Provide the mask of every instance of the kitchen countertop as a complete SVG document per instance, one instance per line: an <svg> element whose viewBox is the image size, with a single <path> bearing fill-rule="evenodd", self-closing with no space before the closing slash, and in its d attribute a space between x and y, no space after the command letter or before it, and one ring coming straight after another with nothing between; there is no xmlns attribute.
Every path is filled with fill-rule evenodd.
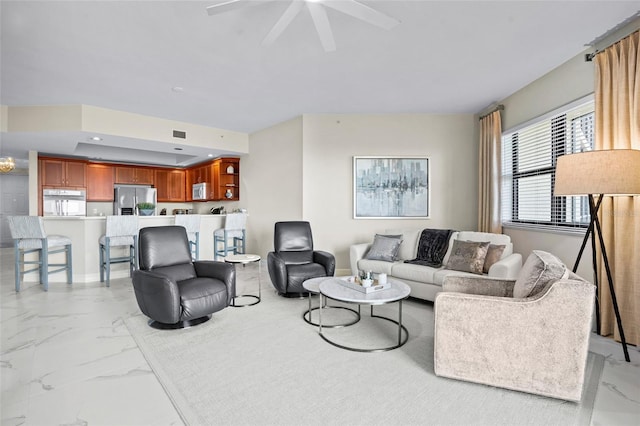
<svg viewBox="0 0 640 426"><path fill-rule="evenodd" d="M42 218L46 220L50 219L73 220L95 220L104 219L108 216L103 215L101 216L45 216ZM183 215L156 215L146 216L138 215L138 217L142 219L149 218L175 218L175 216L185 216ZM227 214L191 214L186 216L214 217L223 217Z"/></svg>
<svg viewBox="0 0 640 426"><path fill-rule="evenodd" d="M99 281L99 247L98 240L105 233L106 221L106 216L47 216L43 218L45 230L49 235L63 235L72 239L72 246L73 282L90 282ZM224 226L224 215L201 214L200 234L200 260L214 260L213 239L213 232ZM152 226L161 226L174 225L176 215L155 215L153 216L138 216L140 228ZM111 275L113 279L128 276L128 265L124 263L111 265ZM50 278L52 282L65 281L65 274L61 272L52 274ZM120 256L127 249L123 247L114 248L114 256ZM27 274L24 279L37 280L37 274ZM53 256L62 256L60 253Z"/></svg>

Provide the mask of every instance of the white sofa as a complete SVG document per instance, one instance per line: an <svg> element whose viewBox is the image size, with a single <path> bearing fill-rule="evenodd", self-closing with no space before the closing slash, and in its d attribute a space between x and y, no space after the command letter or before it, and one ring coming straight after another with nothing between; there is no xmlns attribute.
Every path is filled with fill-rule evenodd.
<svg viewBox="0 0 640 426"><path fill-rule="evenodd" d="M411 286L411 297L427 300L434 301L437 293L441 291L444 278L448 276L468 276L477 277L481 275L447 269L443 266L439 268L406 263L403 261L415 259L422 229L401 230L391 229L381 233L385 235L403 235L403 239L398 251L397 260L393 262L389 262L378 260L369 260L364 258L372 243L355 244L350 247L350 265L352 274L356 275L358 270L371 271L376 274L385 272L389 277L398 279ZM451 235L448 248L443 260L443 265L447 264L454 240L481 242L487 242L506 246L499 261L492 265L484 277L515 280L522 266L522 255L513 252L513 246L508 235L466 231L456 231Z"/></svg>

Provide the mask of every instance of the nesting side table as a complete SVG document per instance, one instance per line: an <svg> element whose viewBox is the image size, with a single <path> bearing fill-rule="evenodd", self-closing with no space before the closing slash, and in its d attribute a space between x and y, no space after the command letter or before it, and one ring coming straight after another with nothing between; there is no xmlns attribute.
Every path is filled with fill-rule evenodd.
<svg viewBox="0 0 640 426"><path fill-rule="evenodd" d="M320 309L320 306L312 308L311 301L311 295L316 295L320 294L319 286L323 282L334 277L320 277L309 279L303 282L303 286L309 293L308 299L309 301L309 305L308 310L304 312L302 316L306 323L317 326L321 325L317 322L313 322L311 318L312 312ZM355 314L355 318L351 321L340 324L330 325L323 325L324 328L336 328L349 326L357 323L360 319L360 305L357 311L347 307L339 306L327 306L325 301L324 310L331 309L340 309L349 311Z"/></svg>
<svg viewBox="0 0 640 426"><path fill-rule="evenodd" d="M258 264L258 295L247 294L237 295L237 294L233 297L231 307L243 307L257 305L261 300L261 270L260 266L261 264L261 256L254 254L236 254L224 257L224 261L227 263L232 263L237 268L238 264L241 264L244 268L247 264L257 262ZM239 298L250 298L257 299L253 302L239 305L235 302Z"/></svg>

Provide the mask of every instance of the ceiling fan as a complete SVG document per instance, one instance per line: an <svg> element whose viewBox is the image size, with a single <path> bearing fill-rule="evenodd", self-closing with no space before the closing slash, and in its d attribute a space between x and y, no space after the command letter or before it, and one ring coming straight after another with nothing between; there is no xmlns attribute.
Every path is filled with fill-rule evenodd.
<svg viewBox="0 0 640 426"><path fill-rule="evenodd" d="M355 0L291 0L288 7L263 40L263 45L271 45L284 31L305 6L309 11L323 47L326 52L336 51L335 41L325 8L330 8L351 16L378 27L389 30L398 25L400 21L378 11ZM276 0L264 0L260 2L253 0L230 0L206 7L208 15L217 15L247 6L251 6Z"/></svg>

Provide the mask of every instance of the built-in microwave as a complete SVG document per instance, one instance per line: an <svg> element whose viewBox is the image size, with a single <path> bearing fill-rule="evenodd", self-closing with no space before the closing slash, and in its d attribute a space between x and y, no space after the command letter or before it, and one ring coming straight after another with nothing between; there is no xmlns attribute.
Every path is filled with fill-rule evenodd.
<svg viewBox="0 0 640 426"><path fill-rule="evenodd" d="M195 200L207 200L208 192L208 184L206 183L197 183L192 185L192 199Z"/></svg>

